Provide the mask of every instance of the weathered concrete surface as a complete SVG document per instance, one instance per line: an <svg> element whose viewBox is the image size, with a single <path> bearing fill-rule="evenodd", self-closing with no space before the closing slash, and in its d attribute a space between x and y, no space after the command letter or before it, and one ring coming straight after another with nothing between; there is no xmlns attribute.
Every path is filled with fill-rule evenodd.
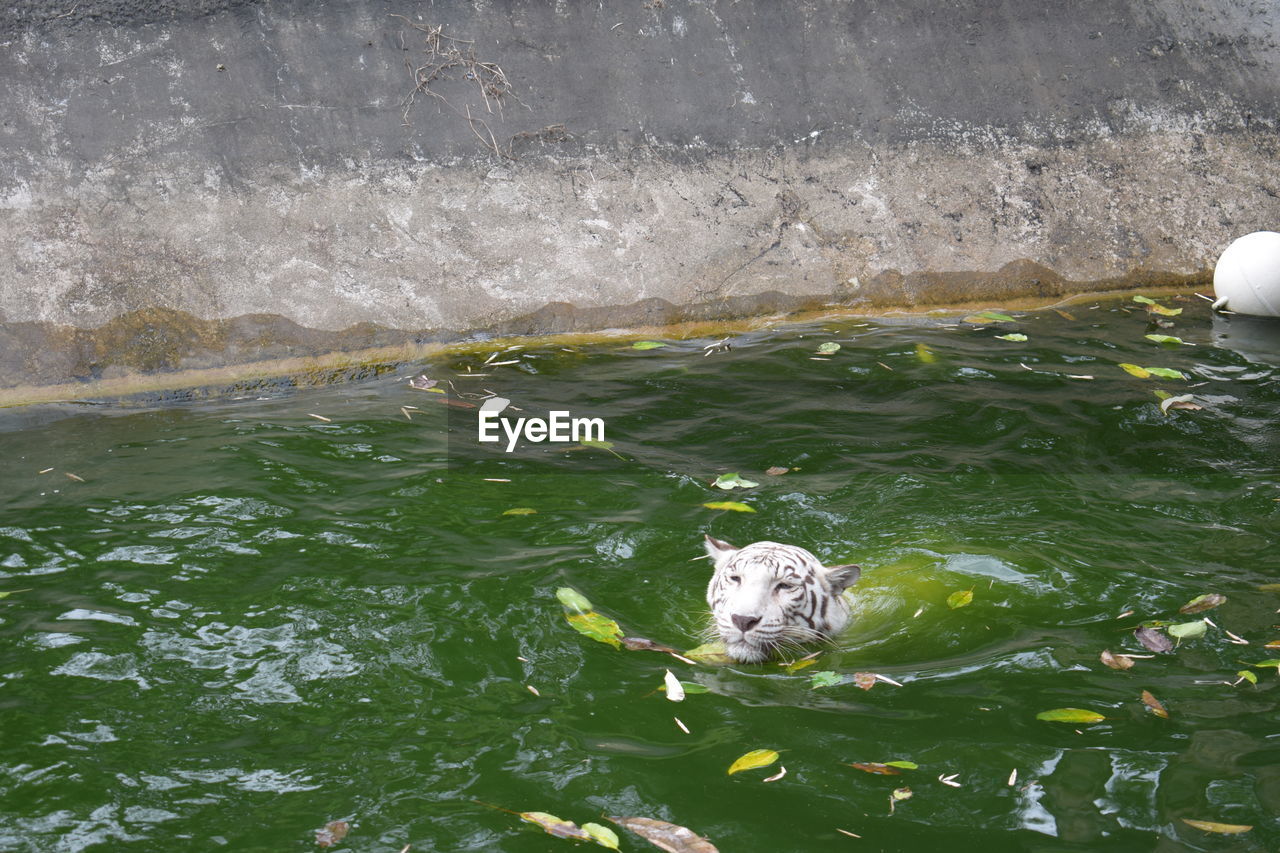
<svg viewBox="0 0 1280 853"><path fill-rule="evenodd" d="M902 0L892 3L653 0L436 2L27 1L0 11L0 387L209 366L458 336L471 330L538 332L663 322L831 304L885 306L1052 294L1133 283L1203 282L1218 252L1238 234L1280 224L1280 19L1271 0L1076 0L1055 5L991 0ZM415 67L449 65L412 99Z"/></svg>

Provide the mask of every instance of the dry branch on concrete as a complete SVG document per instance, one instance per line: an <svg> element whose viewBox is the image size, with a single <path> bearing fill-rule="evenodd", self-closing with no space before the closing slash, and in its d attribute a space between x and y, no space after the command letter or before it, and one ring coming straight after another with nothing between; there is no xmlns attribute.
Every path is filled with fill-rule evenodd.
<svg viewBox="0 0 1280 853"><path fill-rule="evenodd" d="M406 126L411 126L409 116L420 94L430 96L464 120L482 145L499 157L513 159L510 149L503 151L487 121L482 117L473 115L469 103L460 109L435 87L440 81L458 79L474 82L487 112L502 117L504 101L508 98L520 103L505 72L498 63L479 59L476 54L474 42L444 35L442 26L433 26L416 23L402 15L391 15L402 20L410 28L425 34L423 50L427 60L418 66L406 59L405 63L413 78L414 87L404 100L403 121ZM403 31L400 44L404 47Z"/></svg>

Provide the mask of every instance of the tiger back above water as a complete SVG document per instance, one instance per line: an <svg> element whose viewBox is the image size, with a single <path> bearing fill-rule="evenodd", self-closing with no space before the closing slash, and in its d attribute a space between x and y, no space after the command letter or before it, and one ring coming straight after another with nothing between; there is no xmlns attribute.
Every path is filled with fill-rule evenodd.
<svg viewBox="0 0 1280 853"><path fill-rule="evenodd" d="M798 647L808 642L829 640L845 628L850 620L849 606L841 593L858 579L861 570L855 564L825 567L812 553L800 547L761 540L740 549L707 535L704 543L715 568L706 595L716 629L729 657L741 663L762 662L782 648Z"/></svg>

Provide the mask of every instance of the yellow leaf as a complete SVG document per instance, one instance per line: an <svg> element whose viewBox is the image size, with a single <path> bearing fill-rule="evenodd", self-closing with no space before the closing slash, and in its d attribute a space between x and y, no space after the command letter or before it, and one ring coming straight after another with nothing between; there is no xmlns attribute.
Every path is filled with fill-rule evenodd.
<svg viewBox="0 0 1280 853"><path fill-rule="evenodd" d="M524 820L542 827L545 832L556 837L587 841L593 840L592 836L572 822L563 820L551 814L540 812L521 812L520 817Z"/></svg>
<svg viewBox="0 0 1280 853"><path fill-rule="evenodd" d="M584 635L600 642L608 644L620 649L623 634L616 622L595 611L584 612L573 612L565 611L565 618L572 627Z"/></svg>
<svg viewBox="0 0 1280 853"><path fill-rule="evenodd" d="M1204 821L1182 818L1181 820L1188 825L1206 832L1210 832L1222 834L1237 834L1249 831L1253 828L1251 825L1234 825L1208 821Z"/></svg>
<svg viewBox="0 0 1280 853"><path fill-rule="evenodd" d="M1122 363L1117 365L1130 374L1138 378L1149 378L1151 375L1149 371L1137 365L1126 363Z"/></svg>
<svg viewBox="0 0 1280 853"><path fill-rule="evenodd" d="M920 362L927 364L935 363L937 358L931 349L922 343L917 343L916 348L916 354Z"/></svg>
<svg viewBox="0 0 1280 853"><path fill-rule="evenodd" d="M502 515L506 516L529 515L538 513L535 509L527 507L516 507L504 511Z"/></svg>
<svg viewBox="0 0 1280 853"><path fill-rule="evenodd" d="M702 506L710 509L721 510L729 510L741 512L753 513L757 511L745 503L733 501L719 501L715 502L707 502L702 504Z"/></svg>
<svg viewBox="0 0 1280 853"><path fill-rule="evenodd" d="M744 771L768 766L778 760L779 753L770 749L757 749L744 754L734 761L727 771L729 775Z"/></svg>

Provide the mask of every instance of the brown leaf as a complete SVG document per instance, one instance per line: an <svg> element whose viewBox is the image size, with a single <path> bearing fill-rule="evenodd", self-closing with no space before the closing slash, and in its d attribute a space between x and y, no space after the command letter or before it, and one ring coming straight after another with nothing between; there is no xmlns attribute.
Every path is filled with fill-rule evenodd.
<svg viewBox="0 0 1280 853"><path fill-rule="evenodd" d="M1251 825L1239 825L1227 824L1210 821L1205 821L1181 818L1182 821L1192 827L1207 832L1223 834L1237 834L1249 831L1253 828Z"/></svg>
<svg viewBox="0 0 1280 853"><path fill-rule="evenodd" d="M854 674L854 682L860 689L869 690L878 682L875 673L859 672Z"/></svg>
<svg viewBox="0 0 1280 853"><path fill-rule="evenodd" d="M318 847L328 848L340 843L347 835L351 826L345 821L336 820L328 823L321 829L316 831L316 843Z"/></svg>
<svg viewBox="0 0 1280 853"><path fill-rule="evenodd" d="M766 475L773 476L780 476L789 472L791 469L786 467L774 466L769 468L765 471Z"/></svg>
<svg viewBox="0 0 1280 853"><path fill-rule="evenodd" d="M623 637L619 639L621 643L627 650L648 650L671 654L678 654L677 650L671 647L656 642L646 638L636 637Z"/></svg>
<svg viewBox="0 0 1280 853"><path fill-rule="evenodd" d="M1166 636L1157 629L1141 627L1134 631L1135 638L1145 647L1154 652L1166 652L1172 650L1173 644Z"/></svg>
<svg viewBox="0 0 1280 853"><path fill-rule="evenodd" d="M685 827L663 821L641 817L609 817L611 821L627 829L645 839L655 846L669 853L719 853L718 849L710 842Z"/></svg>
<svg viewBox="0 0 1280 853"><path fill-rule="evenodd" d="M1169 715L1162 703L1157 699L1147 690L1143 690L1141 697L1144 704L1156 715L1162 718L1168 719Z"/></svg>
<svg viewBox="0 0 1280 853"><path fill-rule="evenodd" d="M1133 667L1135 663L1133 658L1123 654L1117 655L1113 654L1110 650L1104 650L1100 655L1101 662L1114 669L1123 670L1127 670Z"/></svg>
<svg viewBox="0 0 1280 853"><path fill-rule="evenodd" d="M901 775L901 771L886 764L875 762L863 762L859 763L849 763L848 766L876 775Z"/></svg>

